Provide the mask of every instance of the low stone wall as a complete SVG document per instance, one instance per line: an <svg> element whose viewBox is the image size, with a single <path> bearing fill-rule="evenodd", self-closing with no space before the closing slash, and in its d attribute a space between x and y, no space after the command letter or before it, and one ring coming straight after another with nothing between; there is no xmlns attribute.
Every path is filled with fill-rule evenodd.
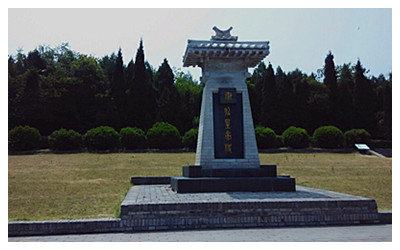
<svg viewBox="0 0 400 250"><path fill-rule="evenodd" d="M89 219L67 220L60 220L38 221L14 221L8 223L8 236L24 236L45 235L68 234L102 233L119 232L125 231L127 229L122 225L121 219L106 218L104 219Z"/></svg>
<svg viewBox="0 0 400 250"><path fill-rule="evenodd" d="M392 224L392 212L390 211L383 211L378 213L379 218L379 222L382 224Z"/></svg>

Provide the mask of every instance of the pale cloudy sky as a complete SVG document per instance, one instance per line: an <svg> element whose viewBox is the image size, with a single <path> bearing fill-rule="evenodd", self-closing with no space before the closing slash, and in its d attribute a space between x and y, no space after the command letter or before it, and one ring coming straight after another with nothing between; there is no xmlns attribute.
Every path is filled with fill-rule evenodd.
<svg viewBox="0 0 400 250"><path fill-rule="evenodd" d="M370 70L370 74L377 76L382 73L386 76L392 71L392 9L386 9L278 9L159 9L8 9L8 54L16 54L17 49L22 48L25 54L37 46L46 44L54 47L62 43L68 42L74 51L99 57L116 52L121 47L125 65L135 56L140 38L143 38L146 60L156 69L166 57L172 67L181 68L185 71L189 70L197 80L201 72L200 68L183 68L182 59L188 39L209 40L214 33L211 27L215 25L221 29L226 29L233 26L231 34L239 37L239 41L270 41L270 54L264 61L271 62L275 69L279 65L286 73L297 68L308 74L324 66L324 60L330 49L334 55L336 65L350 62L355 63L359 57L364 67Z"/></svg>

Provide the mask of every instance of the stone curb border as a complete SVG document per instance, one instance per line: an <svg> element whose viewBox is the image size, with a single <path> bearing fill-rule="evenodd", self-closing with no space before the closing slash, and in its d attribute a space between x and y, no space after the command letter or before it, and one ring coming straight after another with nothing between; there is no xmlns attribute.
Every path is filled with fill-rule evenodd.
<svg viewBox="0 0 400 250"><path fill-rule="evenodd" d="M48 235L71 234L103 233L120 232L125 231L120 219L116 218L101 218L97 219L87 219L65 220L58 220L36 221L14 221L8 222L8 236L31 236Z"/></svg>
<svg viewBox="0 0 400 250"><path fill-rule="evenodd" d="M102 218L98 219L88 219L66 220L31 221L14 221L8 222L8 237L23 236L33 236L50 235L73 234L107 233L126 232L143 231L141 230L132 230L132 227L127 225L124 221L118 218ZM378 212L378 222L374 224L392 224L392 212L390 211ZM302 226L300 223L295 226ZM282 227L282 225L277 225L278 227ZM311 225L302 225L306 227Z"/></svg>

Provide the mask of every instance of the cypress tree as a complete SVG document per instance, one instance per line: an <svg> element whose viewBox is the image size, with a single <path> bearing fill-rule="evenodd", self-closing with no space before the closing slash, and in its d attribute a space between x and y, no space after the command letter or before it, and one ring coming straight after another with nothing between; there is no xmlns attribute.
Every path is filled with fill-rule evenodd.
<svg viewBox="0 0 400 250"><path fill-rule="evenodd" d="M276 80L278 84L279 82L278 89L278 116L277 123L279 127L277 128L276 132L280 134L287 128L292 125L293 121L294 121L293 117L293 113L294 104L293 100L294 96L293 89L293 84L284 72L283 72L279 66L277 69Z"/></svg>
<svg viewBox="0 0 400 250"><path fill-rule="evenodd" d="M125 119L126 110L125 112L126 101L125 92L125 87L124 68L122 55L121 48L120 48L118 52L113 73L110 92L111 96L111 99L116 109L117 113L119 116L119 121L115 126L119 129L122 125L122 124Z"/></svg>
<svg viewBox="0 0 400 250"><path fill-rule="evenodd" d="M143 42L141 38L140 42L138 50L137 48L137 53L135 58L133 84L133 89L140 88L142 84L146 83L145 82L145 69L146 71L145 64L144 55Z"/></svg>
<svg viewBox="0 0 400 250"><path fill-rule="evenodd" d="M391 140L392 138L392 84L390 79L390 82L385 83L383 91L383 111L384 115L383 120L383 125L384 129L383 134L384 138L387 139Z"/></svg>
<svg viewBox="0 0 400 250"><path fill-rule="evenodd" d="M275 78L274 71L271 64L269 64L268 67L265 72L265 76L263 79L261 109L262 119L262 123L264 126L268 126L274 129L276 129L274 125L275 125L275 116L277 100L277 94Z"/></svg>
<svg viewBox="0 0 400 250"><path fill-rule="evenodd" d="M262 110L263 90L264 76L265 78L266 68L264 62L260 62L257 67L254 71L250 81L254 83L253 99L251 103L251 107L252 111L253 121L255 125L261 125L262 119Z"/></svg>
<svg viewBox="0 0 400 250"><path fill-rule="evenodd" d="M335 67L333 60L334 56L332 54L330 50L329 53L326 58L325 60L324 73L324 84L326 84L331 93L332 98L336 98L337 96L337 90L338 86L337 85L337 79Z"/></svg>
<svg viewBox="0 0 400 250"><path fill-rule="evenodd" d="M156 74L155 81L155 85L157 92L157 112L156 119L159 121L163 121L175 125L176 121L175 117L176 115L176 108L178 108L179 104L177 101L177 91L174 85L174 75L168 63L167 59L164 59L163 63L159 68Z"/></svg>
<svg viewBox="0 0 400 250"><path fill-rule="evenodd" d="M340 67L338 83L338 90L339 94L338 101L338 112L340 115L338 119L339 124L338 127L345 131L349 130L354 128L354 116L353 97L354 83L352 73L352 71L350 67L350 63L344 65Z"/></svg>
<svg viewBox="0 0 400 250"><path fill-rule="evenodd" d="M129 105L128 121L130 126L134 126L145 130L151 127L154 122L156 104L155 95L155 91L153 87L152 82L147 73L144 56L143 43L141 38L137 52L133 69L133 74L132 81L129 87L129 96L128 107Z"/></svg>
<svg viewBox="0 0 400 250"><path fill-rule="evenodd" d="M374 104L374 95L370 81L364 76L365 69L363 69L359 59L355 67L355 79L353 100L355 115L355 126L359 128L364 128L373 135L375 131Z"/></svg>
<svg viewBox="0 0 400 250"><path fill-rule="evenodd" d="M304 76L300 76L302 77L297 79L296 78L295 83L294 99L293 112L294 112L293 117L295 117L294 124L297 126L305 128L309 130L310 130L309 118L308 116L309 112L308 108L307 103L309 96L310 91L309 88L307 81Z"/></svg>
<svg viewBox="0 0 400 250"><path fill-rule="evenodd" d="M306 103L308 98L308 94L307 83L303 82L303 78L306 76L297 68L293 71L288 73L287 77L288 81L292 86L292 91L293 95L292 99L289 99L290 94L286 97L286 101L290 106L286 107L286 111L287 115L291 117L292 121L290 125L304 127L306 110ZM290 89L286 90L290 92Z"/></svg>
<svg viewBox="0 0 400 250"><path fill-rule="evenodd" d="M338 93L337 74L335 68L335 66L333 60L334 56L332 54L330 50L329 53L325 59L324 74L324 83L328 87L329 91L329 97L331 104L331 109L330 113L331 121L329 121L329 123L337 126L337 121L339 116L338 111L339 111L338 106Z"/></svg>
<svg viewBox="0 0 400 250"><path fill-rule="evenodd" d="M126 68L125 69L124 75L125 77L125 84L126 84L125 88L125 92L126 94L130 94L131 89L133 80L134 72L134 63L133 59L131 59L128 64Z"/></svg>

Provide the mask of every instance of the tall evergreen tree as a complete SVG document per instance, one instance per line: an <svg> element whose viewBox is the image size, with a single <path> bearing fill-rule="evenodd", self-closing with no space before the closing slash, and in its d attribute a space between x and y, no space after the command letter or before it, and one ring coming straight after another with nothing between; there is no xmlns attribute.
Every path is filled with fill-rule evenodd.
<svg viewBox="0 0 400 250"><path fill-rule="evenodd" d="M126 84L125 88L125 92L128 93L130 92L131 85L133 80L134 72L134 63L133 59L131 60L130 60L126 68L125 69L125 74L124 72L125 80L125 84Z"/></svg>
<svg viewBox="0 0 400 250"><path fill-rule="evenodd" d="M355 115L355 126L367 129L372 135L376 132L374 112L374 95L372 87L370 81L366 78L364 74L365 70L362 66L359 59L355 67L354 77L355 81L354 88L353 100Z"/></svg>
<svg viewBox="0 0 400 250"><path fill-rule="evenodd" d="M178 94L176 89L174 85L174 76L173 72L168 63L167 59L164 59L163 63L159 68L156 74L155 81L155 85L157 92L157 112L156 119L159 121L164 121L175 125L177 121L176 116L176 111L180 104L178 98Z"/></svg>
<svg viewBox="0 0 400 250"><path fill-rule="evenodd" d="M384 113L382 126L384 131L382 131L382 136L386 139L392 140L392 87L391 78L390 81L386 83L385 83L383 91L383 113Z"/></svg>
<svg viewBox="0 0 400 250"><path fill-rule="evenodd" d="M263 98L263 86L266 69L264 62L260 62L257 67L254 71L250 80L253 84L254 82L254 87L252 95L251 106L253 119L253 123L256 125L261 125L262 119L262 114L261 105Z"/></svg>
<svg viewBox="0 0 400 250"><path fill-rule="evenodd" d="M265 72L265 77L263 77L262 96L261 107L262 121L262 125L271 127L275 130L276 118L276 114L275 116L277 101L277 92L276 87L275 76L274 71L271 64L269 64Z"/></svg>
<svg viewBox="0 0 400 250"><path fill-rule="evenodd" d="M276 130L277 133L282 134L284 130L293 125L294 117L293 119L294 111L293 112L294 104L294 94L293 85L291 81L286 74L282 71L280 67L277 68L276 78L278 93L278 110L277 117L278 115L277 123L279 127Z"/></svg>
<svg viewBox="0 0 400 250"><path fill-rule="evenodd" d="M282 89L283 83L285 80L286 75L285 74L280 66L277 66L275 74L275 79L277 92L278 98L280 94Z"/></svg>
<svg viewBox="0 0 400 250"><path fill-rule="evenodd" d="M112 102L116 109L118 116L119 114L118 122L116 122L114 126L117 128L121 128L125 122L126 111L125 109L126 105L125 86L124 68L122 55L121 48L120 48L117 55L115 66L113 72L110 93Z"/></svg>
<svg viewBox="0 0 400 250"><path fill-rule="evenodd" d="M307 102L309 95L309 90L307 81L305 79L306 75L302 73L299 69L297 69L288 73L288 79L293 85L294 90L293 93L293 99L291 104L292 118L292 124L295 126L299 126L307 129L308 122L307 124L308 118Z"/></svg>
<svg viewBox="0 0 400 250"><path fill-rule="evenodd" d="M313 77L308 77L307 79L309 92L309 96L307 102L307 113L305 114L308 122L307 129L310 133L319 127L323 125L327 125L330 119L330 112L331 104L329 100L329 92L328 87L324 84L318 81Z"/></svg>
<svg viewBox="0 0 400 250"><path fill-rule="evenodd" d="M292 100L287 100L287 102L289 102L291 111L290 109L289 114L291 113L292 124L290 125L299 126L303 126L305 118L304 118L306 102L305 93L303 92L307 89L302 85L304 85L302 81L305 76L300 70L296 68L296 69L292 71L287 74L287 80L291 83L293 90L293 95Z"/></svg>
<svg viewBox="0 0 400 250"><path fill-rule="evenodd" d="M99 62L99 63L108 79L111 84L113 81L113 77L115 69L117 58L117 56L113 52L110 56L109 55L105 55Z"/></svg>
<svg viewBox="0 0 400 250"><path fill-rule="evenodd" d="M332 54L330 50L329 53L326 57L325 59L324 74L324 83L328 87L329 91L329 97L331 104L331 108L330 113L331 121L329 121L330 124L335 125L339 125L337 121L340 115L338 106L339 105L338 100L339 96L338 93L337 74L333 60L334 56Z"/></svg>
<svg viewBox="0 0 400 250"><path fill-rule="evenodd" d="M133 81L134 79L133 87L139 87L135 85L137 85L144 84L145 80L145 69L146 71L145 63L144 50L143 45L143 41L144 40L140 39L139 48L137 49L137 53L135 58L134 71L134 76Z"/></svg>
<svg viewBox="0 0 400 250"><path fill-rule="evenodd" d="M354 84L351 66L350 67L350 63L342 65L339 70L338 89L339 96L338 99L338 114L341 114L338 118L339 123L338 127L344 131L350 130L350 129L354 128L354 113L353 98Z"/></svg>
<svg viewBox="0 0 400 250"><path fill-rule="evenodd" d="M130 126L134 126L138 127L142 129L147 129L151 127L155 120L156 106L156 97L152 82L147 73L145 61L144 57L143 42L144 41L140 40L139 48L138 48L133 69L133 78L128 90L129 92L129 99L128 104L129 108L128 119Z"/></svg>

